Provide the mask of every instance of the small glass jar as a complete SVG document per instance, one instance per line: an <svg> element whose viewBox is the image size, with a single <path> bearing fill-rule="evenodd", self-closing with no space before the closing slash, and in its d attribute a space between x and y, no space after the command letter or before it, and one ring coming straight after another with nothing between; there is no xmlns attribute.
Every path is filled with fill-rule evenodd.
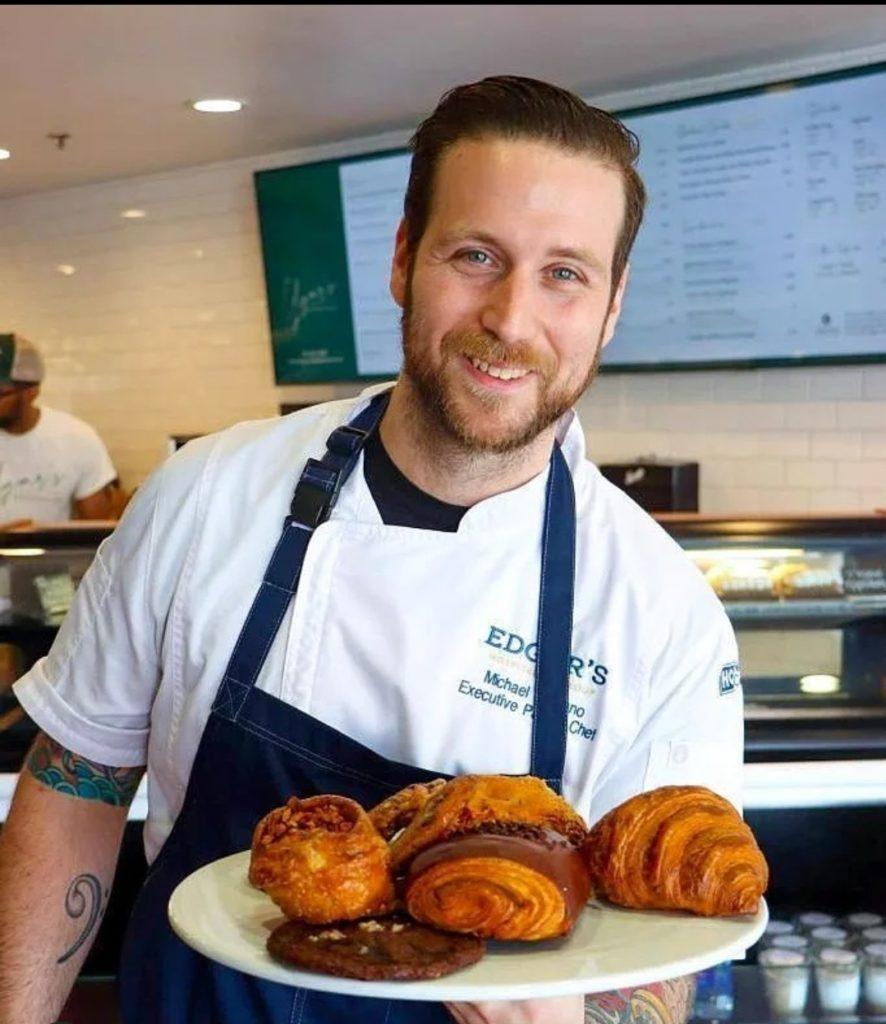
<svg viewBox="0 0 886 1024"><path fill-rule="evenodd" d="M761 945L765 947L771 944L772 940L780 936L792 934L795 932L795 926L792 922L784 920L771 919L767 924L761 940Z"/></svg>
<svg viewBox="0 0 886 1024"><path fill-rule="evenodd" d="M813 948L819 949L827 947L840 948L847 948L850 944L850 933L845 929L834 926L823 926L812 929L809 936Z"/></svg>
<svg viewBox="0 0 886 1024"><path fill-rule="evenodd" d="M868 945L886 943L886 927L878 926L863 929L858 937L858 945L861 947Z"/></svg>
<svg viewBox="0 0 886 1024"><path fill-rule="evenodd" d="M814 959L816 984L820 1006L824 1014L854 1014L859 1001L861 985L861 961L857 952L847 949L826 947L817 952Z"/></svg>
<svg viewBox="0 0 886 1024"><path fill-rule="evenodd" d="M882 915L868 912L858 912L846 916L843 920L843 926L853 932L861 932L866 929L870 928L881 927L884 925L884 919Z"/></svg>
<svg viewBox="0 0 886 1024"><path fill-rule="evenodd" d="M836 920L833 914L815 911L810 911L799 914L796 919L797 924L799 929L807 934L815 928L834 925Z"/></svg>
<svg viewBox="0 0 886 1024"><path fill-rule="evenodd" d="M805 954L809 951L811 943L809 937L805 935L793 934L776 936L769 944L770 948L777 948Z"/></svg>
<svg viewBox="0 0 886 1024"><path fill-rule="evenodd" d="M886 1012L886 943L878 943L865 946L863 950L863 973L865 997L868 1005L872 1010L881 1013Z"/></svg>
<svg viewBox="0 0 886 1024"><path fill-rule="evenodd" d="M800 951L770 947L761 951L758 959L763 975L768 1002L773 1015L781 1019L802 1018L808 995L810 973L808 958Z"/></svg>

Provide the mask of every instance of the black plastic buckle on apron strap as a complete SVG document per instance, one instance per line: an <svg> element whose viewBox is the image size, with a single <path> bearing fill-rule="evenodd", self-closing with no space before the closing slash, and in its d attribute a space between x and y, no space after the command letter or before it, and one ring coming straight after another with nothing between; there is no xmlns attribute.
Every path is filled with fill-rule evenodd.
<svg viewBox="0 0 886 1024"><path fill-rule="evenodd" d="M327 442L328 451L323 460L309 458L295 490L290 508L290 520L292 524L312 531L327 519L338 498L340 490L352 468L357 454L363 446L368 436L366 431L344 425L333 432Z"/></svg>

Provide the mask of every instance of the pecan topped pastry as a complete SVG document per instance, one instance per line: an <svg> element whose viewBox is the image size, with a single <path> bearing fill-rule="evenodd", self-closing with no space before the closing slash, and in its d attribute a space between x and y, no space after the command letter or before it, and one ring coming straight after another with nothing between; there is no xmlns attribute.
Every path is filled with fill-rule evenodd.
<svg viewBox="0 0 886 1024"><path fill-rule="evenodd" d="M249 871L249 882L266 893L288 917L317 925L387 912L393 905L394 895L388 846L359 804L344 797L326 795L300 800L295 797L263 818L254 830Z"/></svg>

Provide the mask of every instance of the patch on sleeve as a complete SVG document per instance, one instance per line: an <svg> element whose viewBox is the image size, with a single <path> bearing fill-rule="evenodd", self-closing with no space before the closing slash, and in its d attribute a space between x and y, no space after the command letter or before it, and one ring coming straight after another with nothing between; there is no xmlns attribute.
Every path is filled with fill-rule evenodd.
<svg viewBox="0 0 886 1024"><path fill-rule="evenodd" d="M740 687L740 667L738 662L731 662L722 667L719 677L719 691L720 695L727 695Z"/></svg>

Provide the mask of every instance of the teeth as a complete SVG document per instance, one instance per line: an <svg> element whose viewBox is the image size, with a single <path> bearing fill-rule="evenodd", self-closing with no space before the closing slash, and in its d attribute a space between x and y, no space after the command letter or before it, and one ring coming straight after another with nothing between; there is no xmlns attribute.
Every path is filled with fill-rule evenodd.
<svg viewBox="0 0 886 1024"><path fill-rule="evenodd" d="M492 377L503 380L512 380L521 378L527 374L527 370L516 368L508 368L492 366L484 361L471 357L471 362L476 368Z"/></svg>

